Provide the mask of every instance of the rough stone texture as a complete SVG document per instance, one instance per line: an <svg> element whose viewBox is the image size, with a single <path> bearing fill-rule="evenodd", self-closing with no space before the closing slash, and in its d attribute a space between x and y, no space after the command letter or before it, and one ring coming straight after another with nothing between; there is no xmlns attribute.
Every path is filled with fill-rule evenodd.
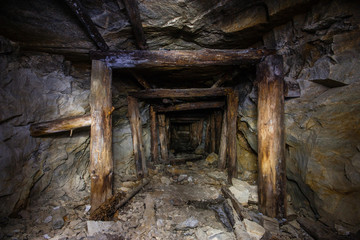
<svg viewBox="0 0 360 240"><path fill-rule="evenodd" d="M246 229L251 238L251 240L258 240L262 238L265 233L265 229L262 226L255 222L251 221L247 220L249 219L244 219L243 223L244 223Z"/></svg>
<svg viewBox="0 0 360 240"><path fill-rule="evenodd" d="M360 80L359 70L360 47L359 43L360 9L359 5L352 1L322 1L306 13L293 16L292 20L285 24L275 28L264 36L264 45L271 48L275 47L284 56L285 80L298 82L301 89L301 97L296 99L289 99L285 101L287 166L288 190L292 196L294 207L298 208L305 207L311 210L315 216L334 227L334 222L345 226L353 232L359 231L360 221L358 217L360 213L360 206L357 202L360 196L359 139L360 100L359 96ZM252 150L256 151L256 88L240 105L239 113L240 119L239 130L246 139Z"/></svg>

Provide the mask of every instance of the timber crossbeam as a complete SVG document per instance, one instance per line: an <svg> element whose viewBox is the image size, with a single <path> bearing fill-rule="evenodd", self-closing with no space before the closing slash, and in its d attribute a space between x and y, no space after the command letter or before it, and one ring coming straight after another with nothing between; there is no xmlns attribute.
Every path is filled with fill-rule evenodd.
<svg viewBox="0 0 360 240"><path fill-rule="evenodd" d="M224 107L225 103L224 101L203 101L201 102L191 102L178 104L171 106L154 106L154 110L157 112L166 112L183 111L188 110L207 109L212 109Z"/></svg>
<svg viewBox="0 0 360 240"><path fill-rule="evenodd" d="M133 92L128 92L128 95L134 97L141 99L146 99L167 98L183 98L206 97L217 97L226 96L229 92L234 91L230 88L193 88L189 89L150 89Z"/></svg>

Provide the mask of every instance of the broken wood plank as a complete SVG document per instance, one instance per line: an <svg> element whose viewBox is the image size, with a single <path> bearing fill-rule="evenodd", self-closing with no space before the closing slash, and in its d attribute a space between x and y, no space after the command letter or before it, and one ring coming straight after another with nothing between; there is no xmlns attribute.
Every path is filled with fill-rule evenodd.
<svg viewBox="0 0 360 240"><path fill-rule="evenodd" d="M281 56L276 55L267 57L257 66L258 100L258 144L259 174L258 172L259 179L258 183L259 189L259 208L262 213L270 217L275 217L281 219L286 217L286 177L285 154L284 123L284 90L283 67L283 61Z"/></svg>
<svg viewBox="0 0 360 240"><path fill-rule="evenodd" d="M218 168L223 169L227 168L226 167L227 146L227 111L224 111L223 115L221 132L219 152L219 159Z"/></svg>
<svg viewBox="0 0 360 240"><path fill-rule="evenodd" d="M226 82L231 80L232 78L233 77L229 74L225 74L221 76L220 79L215 82L211 87L212 88L217 88L221 86Z"/></svg>
<svg viewBox="0 0 360 240"><path fill-rule="evenodd" d="M224 101L203 101L199 102L191 102L173 105L174 106L154 106L155 111L158 112L166 112L183 111L187 110L206 109L220 108L222 107L226 104L225 103Z"/></svg>
<svg viewBox="0 0 360 240"><path fill-rule="evenodd" d="M228 131L227 129L228 138L227 142L228 168L228 182L230 183L232 182L232 178L236 178L237 176L237 124L238 104L239 100L238 95L236 91L233 91L228 94L227 99L227 116L228 124L227 122Z"/></svg>
<svg viewBox="0 0 360 240"><path fill-rule="evenodd" d="M49 121L33 124L31 124L30 129L30 135L34 137L46 135L48 134L62 132L85 127L89 127L91 124L91 118L90 114L86 114L86 115L70 117Z"/></svg>
<svg viewBox="0 0 360 240"><path fill-rule="evenodd" d="M251 218L247 212L247 211L242 205L235 197L228 188L224 187L221 188L223 195L224 193L225 198L229 198L241 221L243 221L245 217L245 219L251 219Z"/></svg>
<svg viewBox="0 0 360 240"><path fill-rule="evenodd" d="M158 114L159 135L160 142L161 158L163 162L167 162L168 158L168 149L166 129L166 122L165 115L163 114Z"/></svg>
<svg viewBox="0 0 360 240"><path fill-rule="evenodd" d="M105 41L99 32L94 23L84 8L79 0L64 0L78 18L79 20L85 28L90 37L95 43L99 48L102 51L107 51L109 48Z"/></svg>
<svg viewBox="0 0 360 240"><path fill-rule="evenodd" d="M142 132L142 126L139 109L138 101L137 99L130 96L127 97L128 105L128 116L130 123L132 135L133 148L135 164L136 166L136 170L138 178L143 178L141 177L147 176L147 169L144 149L143 145Z"/></svg>
<svg viewBox="0 0 360 240"><path fill-rule="evenodd" d="M110 221L117 210L127 203L133 197L150 182L148 179L143 179L141 183L135 188L130 192L126 194L126 195L122 192L117 193L117 194L109 199L97 208L92 211L90 215L90 219L92 220L103 221Z"/></svg>
<svg viewBox="0 0 360 240"><path fill-rule="evenodd" d="M136 0L123 0L129 19L133 30L136 42L137 47L142 50L144 50L148 49L141 21L139 7L138 9L138 4ZM117 0L117 1L120 6L119 0Z"/></svg>
<svg viewBox="0 0 360 240"><path fill-rule="evenodd" d="M102 61L92 60L91 81L91 92L90 96L91 118L90 158L91 193L90 200L92 209L95 209L112 196L113 172L112 145L112 120L111 116L112 110L112 96L111 92L112 70L108 68Z"/></svg>
<svg viewBox="0 0 360 240"><path fill-rule="evenodd" d="M184 98L205 97L215 97L224 96L229 92L232 90L229 88L216 88L212 89L208 88L192 88L190 89L150 89L133 92L128 92L128 95L131 96L141 99L145 99L168 98Z"/></svg>
<svg viewBox="0 0 360 240"><path fill-rule="evenodd" d="M318 221L314 221L303 217L299 217L298 219L297 217L297 221L304 230L312 237L317 240L339 239L341 239L341 237L339 236L333 231L322 223ZM342 238L346 239L346 236Z"/></svg>
<svg viewBox="0 0 360 240"><path fill-rule="evenodd" d="M130 71L130 72L141 86L142 86L146 89L151 89L151 85L143 78L144 77L134 71Z"/></svg>
<svg viewBox="0 0 360 240"><path fill-rule="evenodd" d="M105 61L107 65L113 68L130 68L169 67L198 67L218 65L232 65L251 64L259 62L264 56L275 54L276 50L258 49L228 50L221 50L208 49L204 50L145 50L121 51L105 52L107 53L96 51L90 53L92 59Z"/></svg>
<svg viewBox="0 0 360 240"><path fill-rule="evenodd" d="M156 113L152 106L151 105L149 110L150 118L150 123L151 141L151 156L152 162L157 163L158 161L159 156L158 149L158 128L156 116Z"/></svg>

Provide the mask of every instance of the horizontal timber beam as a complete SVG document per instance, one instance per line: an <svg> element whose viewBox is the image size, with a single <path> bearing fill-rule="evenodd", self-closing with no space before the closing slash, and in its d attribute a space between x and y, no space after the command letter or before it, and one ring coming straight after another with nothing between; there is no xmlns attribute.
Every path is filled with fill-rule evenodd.
<svg viewBox="0 0 360 240"><path fill-rule="evenodd" d="M91 52L91 59L100 60L106 62L109 67L116 68L133 68L170 67L196 67L218 65L239 65L259 62L264 56L275 54L275 50L257 49L229 50L213 50L208 49L204 50L141 50L125 51L99 52L100 51Z"/></svg>
<svg viewBox="0 0 360 240"><path fill-rule="evenodd" d="M51 121L49 121L33 124L30 127L30 135L34 137L42 136L44 135L61 132L68 131L79 128L88 127L91 125L91 117L88 113L87 115L71 117L64 118Z"/></svg>
<svg viewBox="0 0 360 240"><path fill-rule="evenodd" d="M193 88L189 89L150 89L133 92L128 92L129 96L135 97L141 99L146 99L167 98L182 98L205 97L213 97L224 96L228 94L233 89L229 88Z"/></svg>
<svg viewBox="0 0 360 240"><path fill-rule="evenodd" d="M158 112L168 112L181 111L188 110L205 109L220 108L224 106L226 102L222 101L203 101L201 102L191 102L179 104L171 106L164 107L162 106L154 106L154 110Z"/></svg>

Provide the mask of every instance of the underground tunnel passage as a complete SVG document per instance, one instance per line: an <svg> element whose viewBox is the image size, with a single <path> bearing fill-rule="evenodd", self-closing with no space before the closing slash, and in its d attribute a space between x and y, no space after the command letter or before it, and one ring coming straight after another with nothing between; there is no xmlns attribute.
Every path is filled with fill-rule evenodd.
<svg viewBox="0 0 360 240"><path fill-rule="evenodd" d="M0 239L263 239L360 239L360 137L360 77L358 69L360 64L360 4L351 0L340 1L232 0L217 1L183 0L179 1L89 0L5 0L0 5Z"/></svg>

